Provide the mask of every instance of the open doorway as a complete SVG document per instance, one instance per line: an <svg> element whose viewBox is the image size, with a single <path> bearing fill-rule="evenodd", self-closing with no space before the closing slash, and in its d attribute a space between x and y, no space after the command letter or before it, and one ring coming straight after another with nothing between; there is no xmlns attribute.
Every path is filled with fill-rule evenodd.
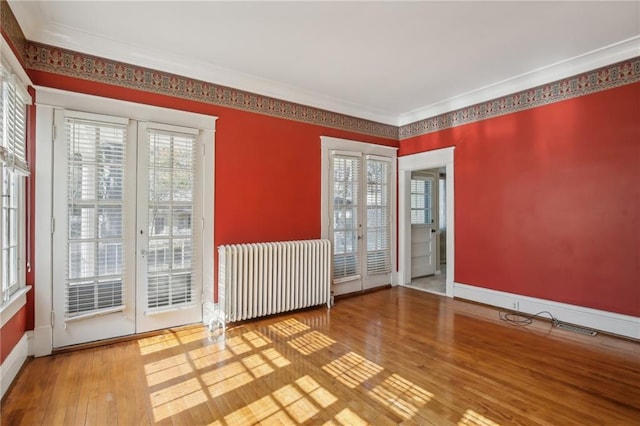
<svg viewBox="0 0 640 426"><path fill-rule="evenodd" d="M406 286L442 295L446 295L446 167L412 171L410 189L411 227L411 280Z"/></svg>
<svg viewBox="0 0 640 426"><path fill-rule="evenodd" d="M400 157L399 163L399 283L403 285L452 297L454 292L454 224L453 147Z"/></svg>

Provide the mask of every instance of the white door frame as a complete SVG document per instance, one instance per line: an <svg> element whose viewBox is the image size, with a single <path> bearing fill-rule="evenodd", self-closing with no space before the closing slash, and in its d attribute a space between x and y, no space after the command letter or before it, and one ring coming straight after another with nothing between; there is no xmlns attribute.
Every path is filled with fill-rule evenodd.
<svg viewBox="0 0 640 426"><path fill-rule="evenodd" d="M399 157L398 162L398 194L399 200L398 205L399 211L398 215L399 221L398 231L399 243L399 262L398 279L400 284L404 285L410 283L411 279L411 205L410 188L412 171L446 167L446 221L447 225L446 242L447 261L446 266L446 297L454 297L454 265L455 257L454 234L454 146L416 154Z"/></svg>
<svg viewBox="0 0 640 426"><path fill-rule="evenodd" d="M35 356L51 355L53 348L53 305L52 252L54 248L52 242L52 209L53 203L51 187L53 168L53 142L56 132L65 131L53 127L53 112L56 107L108 115L123 116L138 120L170 123L175 125L200 129L203 140L210 141L205 150L204 161L212 166L203 170L204 190L210 190L204 200L205 216L203 234L211 238L203 238L203 323L207 324L214 312L213 308L214 198L214 177L215 123L218 117L201 114L76 93L44 87L36 86L37 97L36 102L36 167L35 171L36 187L35 234L37 238L35 246L35 273L38 283L34 296L35 300L35 322L33 350Z"/></svg>

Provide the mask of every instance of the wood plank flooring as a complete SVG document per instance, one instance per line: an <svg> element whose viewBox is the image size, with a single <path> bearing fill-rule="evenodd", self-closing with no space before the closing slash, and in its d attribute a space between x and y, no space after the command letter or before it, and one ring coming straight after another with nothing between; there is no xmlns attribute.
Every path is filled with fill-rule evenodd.
<svg viewBox="0 0 640 426"><path fill-rule="evenodd" d="M405 288L394 288L339 300L330 311L324 307L243 323L229 328L223 339L198 326L169 330L160 335L29 360L3 401L0 420L1 425L140 425L152 424L233 426L258 424L367 425L639 425L640 416L640 343L604 335L590 337L552 328L550 323L538 320L526 328L501 322L495 309Z"/></svg>

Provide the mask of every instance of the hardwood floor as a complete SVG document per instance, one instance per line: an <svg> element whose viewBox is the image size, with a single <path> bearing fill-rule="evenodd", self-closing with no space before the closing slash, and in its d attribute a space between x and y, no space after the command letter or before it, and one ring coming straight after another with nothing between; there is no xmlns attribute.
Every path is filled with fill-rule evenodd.
<svg viewBox="0 0 640 426"><path fill-rule="evenodd" d="M603 335L590 337L552 328L549 322L536 321L525 329L499 321L497 310L402 287L339 300L330 311L324 307L230 326L223 340L197 325L141 339L30 360L2 402L1 425L142 425L146 424L225 425L273 424L382 425L637 425L640 418L640 343Z"/></svg>

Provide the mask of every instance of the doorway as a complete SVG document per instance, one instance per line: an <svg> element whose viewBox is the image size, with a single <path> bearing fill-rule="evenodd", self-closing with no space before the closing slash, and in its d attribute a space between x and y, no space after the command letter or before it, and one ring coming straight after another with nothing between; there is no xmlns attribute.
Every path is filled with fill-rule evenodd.
<svg viewBox="0 0 640 426"><path fill-rule="evenodd" d="M337 295L359 292L381 286L391 284L391 276L394 268L395 240L394 230L395 190L395 149L347 140L322 137L323 153L322 200L323 214L322 230L323 237L333 241L333 280L332 291Z"/></svg>
<svg viewBox="0 0 640 426"><path fill-rule="evenodd" d="M453 148L447 148L401 157L399 161L399 278L400 284L453 297L454 289L454 281L453 272L454 268L453 171Z"/></svg>
<svg viewBox="0 0 640 426"><path fill-rule="evenodd" d="M36 295L36 321L34 335L35 356L48 355L52 349L208 320L203 305L209 310L213 297L213 154L215 117L66 92L39 89L36 127L36 160L39 166L36 178L36 199L41 208L36 211L35 227L39 240L35 253L40 260L35 266L41 285Z"/></svg>
<svg viewBox="0 0 640 426"><path fill-rule="evenodd" d="M420 170L411 172L410 198L411 208L411 280L408 286L444 295L446 290L446 167L435 169Z"/></svg>

